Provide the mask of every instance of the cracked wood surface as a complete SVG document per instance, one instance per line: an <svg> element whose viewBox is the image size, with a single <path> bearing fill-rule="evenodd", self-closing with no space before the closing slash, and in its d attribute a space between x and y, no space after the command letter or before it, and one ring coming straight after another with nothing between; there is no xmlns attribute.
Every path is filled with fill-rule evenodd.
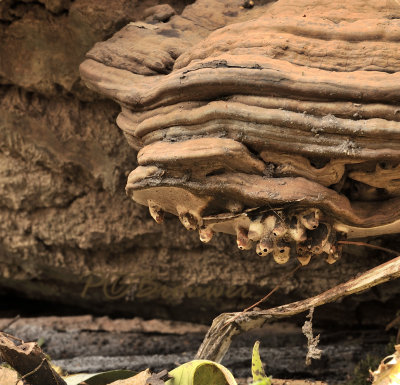
<svg viewBox="0 0 400 385"><path fill-rule="evenodd" d="M2 359L18 372L30 385L40 385L44 384L53 385L66 385L66 382L57 374L48 361L47 357L36 343L32 342L25 343L24 341L20 341L12 336L0 332L0 352Z"/></svg>

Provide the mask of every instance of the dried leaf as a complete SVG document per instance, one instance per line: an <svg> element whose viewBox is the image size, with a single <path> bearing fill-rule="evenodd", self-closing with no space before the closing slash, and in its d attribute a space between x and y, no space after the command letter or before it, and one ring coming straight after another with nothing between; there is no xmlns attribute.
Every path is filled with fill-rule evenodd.
<svg viewBox="0 0 400 385"><path fill-rule="evenodd" d="M307 345L308 349L306 357L306 364L307 366L311 365L311 359L321 359L322 350L318 348L319 341L320 335L314 337L313 335L312 322L314 310L314 307L310 309L309 313L306 317L310 320L305 322L302 328L302 333L306 336L308 341Z"/></svg>
<svg viewBox="0 0 400 385"><path fill-rule="evenodd" d="M151 370L147 369L130 378L126 379L122 379L114 382L109 385L144 385L146 384L146 380L151 377Z"/></svg>
<svg viewBox="0 0 400 385"><path fill-rule="evenodd" d="M374 372L372 374L374 378L373 385L396 385L400 384L400 344L395 346L396 351L394 354L384 359L379 366L379 368Z"/></svg>
<svg viewBox="0 0 400 385"><path fill-rule="evenodd" d="M167 370L162 370L161 372L152 374L146 381L146 385L164 385L167 380L172 379Z"/></svg>
<svg viewBox="0 0 400 385"><path fill-rule="evenodd" d="M151 375L150 371L148 369L138 374L135 372L128 370L116 370L104 372L93 374L77 374L68 376L64 379L67 385L78 385L82 384L93 385L106 385L113 384L140 385L144 385L146 378ZM147 377L142 377L144 378L143 382L130 382L125 383L119 382L127 379L131 380L142 373L146 373Z"/></svg>
<svg viewBox="0 0 400 385"><path fill-rule="evenodd" d="M8 368L0 367L0 384L3 385L20 385L23 383L20 381L16 384L18 378L18 374L17 372L13 370Z"/></svg>

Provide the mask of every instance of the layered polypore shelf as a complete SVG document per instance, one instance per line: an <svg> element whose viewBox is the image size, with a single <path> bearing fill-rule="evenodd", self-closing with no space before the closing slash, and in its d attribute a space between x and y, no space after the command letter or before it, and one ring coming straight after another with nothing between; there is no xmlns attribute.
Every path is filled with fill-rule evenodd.
<svg viewBox="0 0 400 385"><path fill-rule="evenodd" d="M297 257L303 265L308 263L313 255L322 256L331 264L340 258L340 247L337 243L338 239L362 237L399 231L399 203L398 190L368 185L351 178L353 174L357 176L370 174L374 184L378 184L379 175L382 165L359 161L332 160L327 163L320 162L320 168L311 165L310 161L298 155L279 154L271 155L271 162L265 163L249 152L244 145L231 139L215 138L201 138L172 143L166 142L157 142L144 147L138 154L139 166L128 176L127 193L137 202L148 206L151 215L157 223L162 223L165 212L176 214L186 229L199 232L200 241L209 242L217 231L236 235L238 247L243 250L254 248L258 255L263 256L271 254L277 263L286 263L291 256ZM398 166L385 164L385 171L394 175L398 172ZM380 202L374 198L379 197L388 197ZM358 200L348 199L354 195Z"/></svg>
<svg viewBox="0 0 400 385"><path fill-rule="evenodd" d="M97 45L81 66L81 74L88 86L119 102L123 108L117 120L128 141L138 152L138 166L129 176L126 191L135 201L146 206L157 223L161 223L166 212L176 215L187 230L198 231L202 242L209 242L215 232L234 234L239 249L254 249L259 256L272 255L276 262L285 263L293 256L306 265L313 256L321 256L331 263L339 259L341 250L337 240L400 232L400 45L400 22L393 14L400 16L400 7L388 18L386 3L375 0L336 5L331 2L295 1L283 0L247 11L239 9L220 19L229 26L222 28L217 15L203 20L200 16L206 0L201 0L186 8L185 15L172 17L170 22L156 25L130 24L108 41ZM221 15L227 15L219 0L208 0ZM234 1L225 7L236 7Z"/></svg>

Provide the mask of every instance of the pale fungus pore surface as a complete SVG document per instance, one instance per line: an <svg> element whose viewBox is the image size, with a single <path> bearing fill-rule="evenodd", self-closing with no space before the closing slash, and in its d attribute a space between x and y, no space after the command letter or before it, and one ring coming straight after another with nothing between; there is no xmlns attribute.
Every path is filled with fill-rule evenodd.
<svg viewBox="0 0 400 385"><path fill-rule="evenodd" d="M281 265L296 256L303 265L317 255L332 264L340 258L341 247L337 240L400 232L400 5L390 4L385 0L363 0L337 4L326 0L285 0L258 3L251 9L242 8L241 1L199 0L165 23L131 23L106 42L96 44L80 67L82 77L88 87L118 102L122 106L117 122L132 147L138 150L138 167L129 174L126 188L127 194L140 204L147 205L156 223L162 223L165 211L177 215L186 229L198 232L202 242L209 242L216 231L235 235L239 249L253 249L261 256L271 255Z"/></svg>

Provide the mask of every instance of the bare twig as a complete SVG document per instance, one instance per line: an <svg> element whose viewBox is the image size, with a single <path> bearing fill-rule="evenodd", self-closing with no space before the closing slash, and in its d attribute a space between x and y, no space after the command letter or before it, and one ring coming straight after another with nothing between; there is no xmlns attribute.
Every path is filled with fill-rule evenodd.
<svg viewBox="0 0 400 385"><path fill-rule="evenodd" d="M292 277L294 273L302 267L302 265L298 265L296 268L284 275L279 283L266 295L261 299L249 307L245 309L241 312L237 314L234 318L229 320L226 325L233 322L244 313L246 313L267 300L271 295L279 289L286 280L287 278Z"/></svg>
<svg viewBox="0 0 400 385"><path fill-rule="evenodd" d="M400 344L400 315L398 315L395 319L388 324L385 329L387 331L391 329L392 328L397 328L398 330L396 338L396 344Z"/></svg>
<svg viewBox="0 0 400 385"><path fill-rule="evenodd" d="M46 358L44 357L38 366L34 369L28 373L24 374L21 378L17 380L15 385L19 385L18 384L19 381L23 381L25 379L29 376L37 372L41 367L46 360Z"/></svg>
<svg viewBox="0 0 400 385"><path fill-rule="evenodd" d="M9 323L4 326L6 327L3 327L2 331L5 331L6 330L17 321L20 319L20 315L18 315L12 319Z"/></svg>
<svg viewBox="0 0 400 385"><path fill-rule="evenodd" d="M5 332L0 332L0 338L2 334L3 335L12 340L17 341L21 343L23 343L25 342L21 339Z"/></svg>
<svg viewBox="0 0 400 385"><path fill-rule="evenodd" d="M363 246L379 250L387 252L392 254L396 256L399 256L400 254L399 252L391 249L367 243L358 241L338 241L338 244L354 245L359 246Z"/></svg>
<svg viewBox="0 0 400 385"><path fill-rule="evenodd" d="M400 315L398 316L387 325L385 329L387 331L394 327L395 327L399 326L400 328Z"/></svg>
<svg viewBox="0 0 400 385"><path fill-rule="evenodd" d="M196 358L203 359L208 359L220 362L228 349L234 336L252 329L261 327L266 323L279 319L292 316L307 311L313 307L317 307L350 295L361 292L375 286L394 279L400 278L400 256L392 260L376 267L359 276L311 298L266 310L243 313L232 322L229 322L238 315L235 313L225 313L220 315L214 319L213 323L197 353Z"/></svg>

